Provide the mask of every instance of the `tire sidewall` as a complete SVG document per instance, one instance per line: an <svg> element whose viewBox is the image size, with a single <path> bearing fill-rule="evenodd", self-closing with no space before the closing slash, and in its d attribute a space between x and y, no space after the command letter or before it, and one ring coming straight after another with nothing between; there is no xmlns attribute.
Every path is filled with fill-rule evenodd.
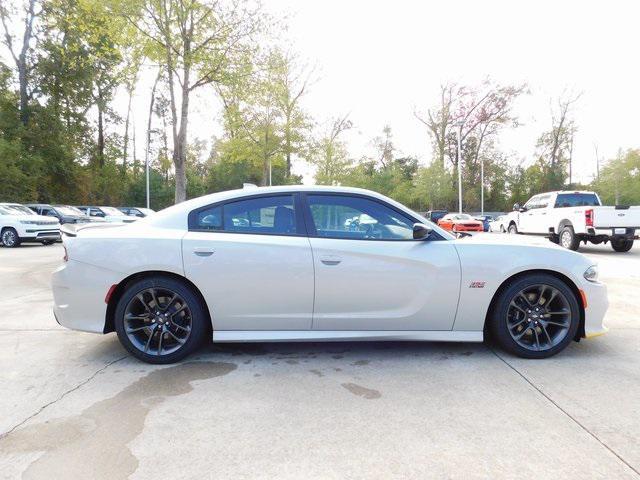
<svg viewBox="0 0 640 480"><path fill-rule="evenodd" d="M634 242L634 240L623 240L621 241L613 241L612 240L611 245L614 251L624 253L624 252L628 252L633 246Z"/></svg>
<svg viewBox="0 0 640 480"><path fill-rule="evenodd" d="M518 233L517 228L515 224L510 224L507 231L509 234L516 234Z"/></svg>
<svg viewBox="0 0 640 480"><path fill-rule="evenodd" d="M10 227L5 229L0 233L2 245L8 248L15 248L19 246L20 244L20 240L16 230ZM5 243L5 235L8 234L12 234L14 240L13 244L9 244Z"/></svg>
<svg viewBox="0 0 640 480"><path fill-rule="evenodd" d="M205 312L205 307L197 294L186 284L178 280L166 277L160 276L136 281L127 286L125 291L117 303L114 321L118 338L127 351L137 358L147 363L160 364L173 363L183 359L202 345L207 331L208 317ZM139 350L132 344L124 330L124 316L126 307L136 294L146 289L155 287L166 288L179 294L187 303L191 312L192 319L191 332L189 338L181 348L170 354L159 356L146 353Z"/></svg>
<svg viewBox="0 0 640 480"><path fill-rule="evenodd" d="M503 349L520 357L536 359L550 357L562 351L576 336L580 323L580 308L575 294L563 281L554 276L543 273L528 275L517 280L501 293L492 316L490 328L491 335ZM529 350L521 346L511 337L507 325L507 317L509 305L514 296L524 288L537 284L545 284L560 290L569 303L571 312L571 324L565 338L557 345L550 349L541 352Z"/></svg>
<svg viewBox="0 0 640 480"><path fill-rule="evenodd" d="M567 249L575 251L578 250L579 242L575 235L573 227L569 226L565 226L560 230L559 237L559 245ZM570 236L570 241L568 246L565 246L563 242L563 237L567 232Z"/></svg>

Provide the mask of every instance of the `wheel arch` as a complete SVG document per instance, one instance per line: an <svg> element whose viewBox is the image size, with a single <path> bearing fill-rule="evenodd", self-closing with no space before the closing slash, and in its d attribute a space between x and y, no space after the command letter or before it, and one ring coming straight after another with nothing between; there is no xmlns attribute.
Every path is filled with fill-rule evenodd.
<svg viewBox="0 0 640 480"><path fill-rule="evenodd" d="M511 283L525 276L542 273L552 275L565 283L569 287L576 297L579 308L579 317L580 323L574 340L579 341L579 339L585 337L585 312L580 291L575 283L568 277L560 272L544 269L532 269L519 272L509 277L503 281L493 295L485 316L484 327L485 336L488 332L488 326L489 318L494 309L500 295L509 287Z"/></svg>
<svg viewBox="0 0 640 480"><path fill-rule="evenodd" d="M569 219L565 218L558 223L557 231L553 233L559 234L563 227L568 226L569 226L572 228L573 228L573 224L572 223Z"/></svg>
<svg viewBox="0 0 640 480"><path fill-rule="evenodd" d="M206 300L197 286L187 278L181 275L172 272L159 270L149 270L135 273L121 280L113 291L109 298L106 311L103 333L115 332L115 312L117 304L129 285L133 282L154 276L161 276L184 282L197 295L202 303L208 323L209 333L212 333L213 326L209 309Z"/></svg>

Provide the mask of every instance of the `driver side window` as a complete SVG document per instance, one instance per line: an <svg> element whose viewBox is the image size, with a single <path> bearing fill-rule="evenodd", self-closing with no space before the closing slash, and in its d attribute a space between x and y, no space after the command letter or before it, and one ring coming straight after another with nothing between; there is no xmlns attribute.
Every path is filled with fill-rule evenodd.
<svg viewBox="0 0 640 480"><path fill-rule="evenodd" d="M318 237L351 239L404 240L413 240L413 220L379 202L361 197L341 195L319 195L309 194L307 199Z"/></svg>

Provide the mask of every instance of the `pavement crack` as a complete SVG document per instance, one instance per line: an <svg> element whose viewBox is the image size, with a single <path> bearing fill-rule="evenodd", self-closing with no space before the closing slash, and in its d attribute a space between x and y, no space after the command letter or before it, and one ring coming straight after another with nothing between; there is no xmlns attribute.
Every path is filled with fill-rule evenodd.
<svg viewBox="0 0 640 480"><path fill-rule="evenodd" d="M74 392L90 382L99 374L111 366L129 357L129 355L125 355L109 362L99 369L97 370L87 378L78 384L62 393L59 397L49 402L42 406L35 412L24 419L0 435L0 440L1 440L8 436L23 425L39 415L46 409L62 400L68 395Z"/></svg>
<svg viewBox="0 0 640 480"><path fill-rule="evenodd" d="M638 476L640 477L640 472L612 448L608 445L587 427L563 408L540 388L534 384L531 380L500 355L492 348L488 347L489 350L500 360L512 370L556 408L600 444L617 458L626 466Z"/></svg>

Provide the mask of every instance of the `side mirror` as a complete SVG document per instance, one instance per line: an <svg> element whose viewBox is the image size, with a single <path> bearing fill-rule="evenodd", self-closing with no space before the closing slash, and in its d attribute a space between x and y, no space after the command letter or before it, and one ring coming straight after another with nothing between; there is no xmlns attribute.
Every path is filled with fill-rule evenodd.
<svg viewBox="0 0 640 480"><path fill-rule="evenodd" d="M513 210L516 211L520 211L520 209L521 207L519 203L515 203L513 206Z"/></svg>
<svg viewBox="0 0 640 480"><path fill-rule="evenodd" d="M432 231L432 229L426 225L421 223L415 223L413 226L413 238L416 240L424 240L428 238Z"/></svg>

